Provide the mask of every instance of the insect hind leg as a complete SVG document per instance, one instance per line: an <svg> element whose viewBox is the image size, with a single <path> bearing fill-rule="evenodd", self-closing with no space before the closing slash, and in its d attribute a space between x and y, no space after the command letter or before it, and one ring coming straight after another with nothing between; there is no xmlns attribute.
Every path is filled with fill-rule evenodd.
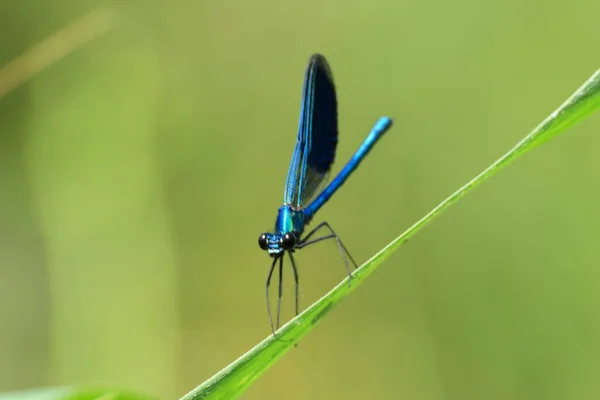
<svg viewBox="0 0 600 400"><path fill-rule="evenodd" d="M319 224L308 233L300 242L300 243L295 247L299 249L315 243L329 239L335 239L338 245L339 250L343 257L347 272L350 280L352 279L351 270L349 266L348 259L349 258L355 268L358 268L357 264L339 237L327 222L324 221ZM327 228L330 232L330 234L312 239L310 239L316 232L323 228Z"/></svg>

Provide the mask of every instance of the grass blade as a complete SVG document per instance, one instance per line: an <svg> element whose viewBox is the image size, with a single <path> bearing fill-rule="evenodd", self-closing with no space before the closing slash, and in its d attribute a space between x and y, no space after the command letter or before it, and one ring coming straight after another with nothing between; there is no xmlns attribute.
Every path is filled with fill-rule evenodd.
<svg viewBox="0 0 600 400"><path fill-rule="evenodd" d="M100 8L90 12L81 18L60 29L21 55L5 65L0 67L0 99L19 87L51 65L57 62L80 47L105 34L113 27L115 15L110 9Z"/></svg>

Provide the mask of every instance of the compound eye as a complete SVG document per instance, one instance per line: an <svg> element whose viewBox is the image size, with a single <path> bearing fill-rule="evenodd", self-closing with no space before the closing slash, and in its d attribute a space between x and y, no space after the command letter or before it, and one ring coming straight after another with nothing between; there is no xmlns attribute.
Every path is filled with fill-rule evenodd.
<svg viewBox="0 0 600 400"><path fill-rule="evenodd" d="M258 241L259 247L263 250L267 250L268 248L268 242L266 234L262 234L261 236L260 234Z"/></svg>
<svg viewBox="0 0 600 400"><path fill-rule="evenodd" d="M293 233L286 233L282 238L281 244L284 250L289 250L295 247L296 241L295 237Z"/></svg>

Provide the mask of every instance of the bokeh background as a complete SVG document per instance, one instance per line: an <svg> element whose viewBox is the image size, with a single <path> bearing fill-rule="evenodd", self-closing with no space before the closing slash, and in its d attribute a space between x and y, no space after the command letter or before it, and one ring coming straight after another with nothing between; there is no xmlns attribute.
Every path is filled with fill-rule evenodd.
<svg viewBox="0 0 600 400"><path fill-rule="evenodd" d="M305 1L301 2L156 0L132 2L5 0L0 4L0 68L66 26L92 12L107 13L109 31L78 46L35 74L36 56L19 71L33 77L0 97L0 391L69 384L128 388L168 399L183 395L269 334L263 290L270 259L256 246L259 233L272 228L296 136L304 65L314 51L328 56L338 89L341 140L334 172L351 156L379 115L395 117L395 126L317 217L330 222L361 263L511 147L559 105L600 66L600 3L593 0L559 1ZM590 399L600 397L599 234L600 117L596 116L522 159L465 198L404 246L245 394L245 399ZM344 278L344 266L334 243L325 243L297 254L305 307ZM284 318L292 317L293 297L291 271L287 269ZM77 41L76 34L61 35L56 43Z"/></svg>

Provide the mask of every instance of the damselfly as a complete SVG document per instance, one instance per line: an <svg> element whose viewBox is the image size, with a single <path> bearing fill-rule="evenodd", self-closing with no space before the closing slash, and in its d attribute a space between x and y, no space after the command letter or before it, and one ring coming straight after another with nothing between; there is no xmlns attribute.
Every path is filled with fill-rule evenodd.
<svg viewBox="0 0 600 400"><path fill-rule="evenodd" d="M304 80L298 137L287 176L284 194L284 202L278 211L274 232L261 234L258 240L260 248L267 251L273 259L266 282L266 294L268 314L271 328L274 334L274 330L269 298L269 287L275 266L279 262L279 285L276 322L276 327L279 328L280 312L282 293L282 274L284 253L288 254L292 267L295 281L296 297L295 310L297 316L299 311L299 285L298 272L293 255L294 251L324 240L332 239L336 241L345 263L349 279L352 278L348 260L357 268L356 263L338 236L327 222L320 223L302 237L306 227L316 213L342 185L386 131L392 126L392 120L385 116L378 120L365 140L349 161L328 186L324 187L334 160L338 137L337 105L336 94L331 71L327 62L322 55L316 54L310 58ZM325 228L328 232L321 237L314 234Z"/></svg>

